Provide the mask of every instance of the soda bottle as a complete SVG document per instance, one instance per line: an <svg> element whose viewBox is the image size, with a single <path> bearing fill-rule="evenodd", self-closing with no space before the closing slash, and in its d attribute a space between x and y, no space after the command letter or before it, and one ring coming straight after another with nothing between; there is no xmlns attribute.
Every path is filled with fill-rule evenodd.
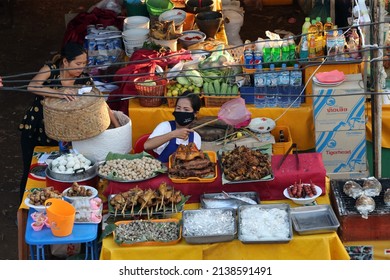
<svg viewBox="0 0 390 280"><path fill-rule="evenodd" d="M308 32L308 30L311 24L310 19L310 17L305 17L305 21L302 27L302 34L307 34Z"/></svg>
<svg viewBox="0 0 390 280"><path fill-rule="evenodd" d="M321 37L323 34L323 25L321 19L321 17L316 17L316 23L318 32Z"/></svg>
<svg viewBox="0 0 390 280"><path fill-rule="evenodd" d="M280 41L273 41L272 43L271 56L271 60L276 67L280 64L281 56L281 48L279 42Z"/></svg>
<svg viewBox="0 0 390 280"><path fill-rule="evenodd" d="M289 98L290 92L290 73L287 69L287 65L283 62L282 67L282 68L278 75L278 92L279 94L277 100L278 107L287 108L290 104L290 96Z"/></svg>
<svg viewBox="0 0 390 280"><path fill-rule="evenodd" d="M256 108L265 108L266 106L266 74L263 70L263 68L261 64L256 66L256 70L254 74L254 89L255 93L254 102Z"/></svg>
<svg viewBox="0 0 390 280"><path fill-rule="evenodd" d="M278 74L275 69L275 65L271 63L270 68L270 69L267 74L266 83L266 89L267 93L266 98L266 103L267 107L277 107L277 99L276 97L278 93Z"/></svg>
<svg viewBox="0 0 390 280"><path fill-rule="evenodd" d="M327 17L326 23L324 25L324 38L325 36L324 40L326 43L328 32L333 29L333 24L331 18L332 17Z"/></svg>
<svg viewBox="0 0 390 280"><path fill-rule="evenodd" d="M314 36L310 36L309 39L310 37L308 44L308 54L309 60L315 60L316 58L316 40Z"/></svg>
<svg viewBox="0 0 390 280"><path fill-rule="evenodd" d="M301 96L301 94L302 88L303 90L302 83L302 72L298 64L295 64L293 70L291 70L290 75L290 101L291 107L296 108L300 107L301 102L303 102L304 100L303 92Z"/></svg>
<svg viewBox="0 0 390 280"><path fill-rule="evenodd" d="M269 65L271 62L271 48L270 43L269 41L265 41L263 49L263 61L265 64L264 68L265 67L269 67Z"/></svg>
<svg viewBox="0 0 390 280"><path fill-rule="evenodd" d="M296 45L293 36L289 36L288 38L289 52L289 61L288 65L291 66L293 65L296 58Z"/></svg>
<svg viewBox="0 0 390 280"><path fill-rule="evenodd" d="M309 46L308 45L307 36L303 36L301 42L299 53L299 56L300 60L305 61L308 59L308 50Z"/></svg>
<svg viewBox="0 0 390 280"><path fill-rule="evenodd" d="M283 63L287 65L289 63L290 57L290 50L289 46L288 41L287 39L284 39L281 48L281 61L282 65Z"/></svg>

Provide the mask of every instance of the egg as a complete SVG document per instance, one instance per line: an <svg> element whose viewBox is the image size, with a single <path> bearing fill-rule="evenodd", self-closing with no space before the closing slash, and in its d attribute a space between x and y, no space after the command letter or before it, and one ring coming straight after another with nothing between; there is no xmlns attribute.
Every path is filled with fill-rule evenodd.
<svg viewBox="0 0 390 280"><path fill-rule="evenodd" d="M75 167L75 162L73 160L69 160L66 165L67 168L73 168L74 165Z"/></svg>

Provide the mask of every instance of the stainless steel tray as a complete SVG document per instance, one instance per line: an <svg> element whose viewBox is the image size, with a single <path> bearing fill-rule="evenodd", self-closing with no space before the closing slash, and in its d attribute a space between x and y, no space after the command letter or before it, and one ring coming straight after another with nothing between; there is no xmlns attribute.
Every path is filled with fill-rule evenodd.
<svg viewBox="0 0 390 280"><path fill-rule="evenodd" d="M184 210L182 214L183 226L183 231L182 236L186 241L187 243L192 244L201 244L210 243L225 242L230 241L234 239L237 232L237 226L235 216L236 218L236 212L233 208L218 209L208 209L188 210ZM228 212L232 215L234 223L233 227L233 231L225 234L217 235L206 235L198 236L188 235L187 228L190 222L189 215L197 212L201 213L207 211L215 212L220 210Z"/></svg>
<svg viewBox="0 0 390 280"><path fill-rule="evenodd" d="M291 210L289 205L284 203L279 204L274 204L244 205L239 207L238 212L238 239L243 243L286 243L290 242L293 237L293 234L291 218ZM252 208L256 209L269 211L272 209L277 209L281 210L286 211L287 215L287 221L288 233L286 238L279 237L268 237L253 239L249 239L245 238L243 234L243 230L245 226L245 222L243 225L243 211ZM253 217L254 220L259 217Z"/></svg>
<svg viewBox="0 0 390 280"><path fill-rule="evenodd" d="M242 199L248 198L259 204L260 200L257 192L228 192L227 194L233 198L225 197L224 193L210 193L201 195L200 198L201 207L205 209L210 208L229 208L238 209L239 206L246 205L250 204L239 199L240 198L244 198ZM237 197L238 199L236 199L233 197Z"/></svg>
<svg viewBox="0 0 390 280"><path fill-rule="evenodd" d="M292 208L291 211L291 215L294 228L300 235L316 234L323 233L335 232L340 225L340 224L331 206L329 205L317 205L313 206L308 206Z"/></svg>

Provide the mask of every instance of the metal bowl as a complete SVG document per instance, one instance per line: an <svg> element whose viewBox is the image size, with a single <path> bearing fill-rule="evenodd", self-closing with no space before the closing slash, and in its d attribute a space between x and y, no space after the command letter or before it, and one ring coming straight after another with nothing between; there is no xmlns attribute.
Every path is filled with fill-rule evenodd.
<svg viewBox="0 0 390 280"><path fill-rule="evenodd" d="M55 181L62 182L70 183L89 180L97 176L98 164L98 162L95 162L92 166L92 167L86 170L84 168L76 169L74 173L70 174L66 174L55 172L53 172L51 163L50 162L47 169L46 167L46 176L51 179Z"/></svg>

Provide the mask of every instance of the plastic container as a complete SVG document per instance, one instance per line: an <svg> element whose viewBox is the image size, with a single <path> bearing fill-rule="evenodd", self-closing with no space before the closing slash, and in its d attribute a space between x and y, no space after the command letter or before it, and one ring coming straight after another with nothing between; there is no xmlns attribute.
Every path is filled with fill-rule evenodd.
<svg viewBox="0 0 390 280"><path fill-rule="evenodd" d="M267 80L267 76L265 72L263 70L262 65L258 65L256 71L254 75L254 95L255 93L254 99L254 103L256 108L265 108L266 106L266 96L267 90L266 86Z"/></svg>
<svg viewBox="0 0 390 280"><path fill-rule="evenodd" d="M45 206L47 206L47 210L48 223L50 224L50 228L54 236L62 237L67 236L71 234L73 229L75 217L75 209L70 203L60 199L49 199L45 201ZM47 204L51 203L51 205Z"/></svg>
<svg viewBox="0 0 390 280"><path fill-rule="evenodd" d="M267 73L266 84L267 95L266 96L266 107L268 107L272 108L277 107L277 97L276 97L278 93L278 73L275 68L274 64L271 64L270 69Z"/></svg>

